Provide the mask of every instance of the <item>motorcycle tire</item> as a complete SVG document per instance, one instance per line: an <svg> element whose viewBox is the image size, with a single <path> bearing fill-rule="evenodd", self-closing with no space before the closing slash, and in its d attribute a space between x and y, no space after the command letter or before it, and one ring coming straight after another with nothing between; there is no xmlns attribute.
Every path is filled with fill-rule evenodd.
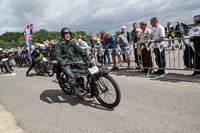
<svg viewBox="0 0 200 133"><path fill-rule="evenodd" d="M94 94L96 98L101 104L103 106L107 108L113 108L117 106L120 102L121 98L121 94L120 89L116 81L109 75L101 75L101 76L96 78L94 82ZM112 97L108 97L107 100L111 100L111 98L115 98L114 99L113 101L106 101L106 96L110 96L109 95Z"/></svg>

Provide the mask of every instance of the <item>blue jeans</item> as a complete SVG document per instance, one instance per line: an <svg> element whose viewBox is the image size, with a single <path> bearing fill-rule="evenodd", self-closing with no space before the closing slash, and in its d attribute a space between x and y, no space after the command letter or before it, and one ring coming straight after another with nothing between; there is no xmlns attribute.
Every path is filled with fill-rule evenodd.
<svg viewBox="0 0 200 133"><path fill-rule="evenodd" d="M64 66L63 71L67 78L67 83L72 84L74 84L74 80L72 72L70 68L70 65L69 65L65 67Z"/></svg>
<svg viewBox="0 0 200 133"><path fill-rule="evenodd" d="M178 40L179 43L181 43L181 41L186 45L188 44L186 43L185 39L182 39L182 40ZM177 37L180 38L184 38L185 37L184 34L181 34Z"/></svg>

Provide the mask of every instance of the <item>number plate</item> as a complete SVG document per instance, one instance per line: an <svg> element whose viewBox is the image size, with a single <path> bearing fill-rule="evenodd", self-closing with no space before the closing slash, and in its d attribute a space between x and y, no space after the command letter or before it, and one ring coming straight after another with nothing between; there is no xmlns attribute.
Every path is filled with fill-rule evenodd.
<svg viewBox="0 0 200 133"><path fill-rule="evenodd" d="M99 70L97 66L93 66L92 68L88 68L89 72L92 74L97 73L95 72L99 72Z"/></svg>

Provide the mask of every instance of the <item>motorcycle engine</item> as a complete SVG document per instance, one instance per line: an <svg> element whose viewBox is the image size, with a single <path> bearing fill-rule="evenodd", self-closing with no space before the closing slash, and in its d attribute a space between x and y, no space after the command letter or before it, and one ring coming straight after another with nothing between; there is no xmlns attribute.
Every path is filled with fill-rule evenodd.
<svg viewBox="0 0 200 133"><path fill-rule="evenodd" d="M77 84L82 88L84 88L84 77L77 77L76 80Z"/></svg>

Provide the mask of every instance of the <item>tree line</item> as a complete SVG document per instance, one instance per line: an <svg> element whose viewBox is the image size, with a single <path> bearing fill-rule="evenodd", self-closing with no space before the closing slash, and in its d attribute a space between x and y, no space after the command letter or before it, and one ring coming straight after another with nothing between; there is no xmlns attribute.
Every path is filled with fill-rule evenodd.
<svg viewBox="0 0 200 133"><path fill-rule="evenodd" d="M24 32L5 32L4 34L0 35L0 48L7 49L21 47L25 47L26 45L26 41L24 36ZM61 39L60 32L54 31L50 31L50 32L44 29L41 29L41 30L33 32L32 44L36 43L42 43L47 40L54 40L56 42L60 40ZM91 34L93 34L94 33L90 33L88 36L85 31L75 31L77 32L72 32L72 38L78 38L78 34L80 33L82 34L84 39L87 40L88 43L91 38ZM97 33L98 37L100 33Z"/></svg>

